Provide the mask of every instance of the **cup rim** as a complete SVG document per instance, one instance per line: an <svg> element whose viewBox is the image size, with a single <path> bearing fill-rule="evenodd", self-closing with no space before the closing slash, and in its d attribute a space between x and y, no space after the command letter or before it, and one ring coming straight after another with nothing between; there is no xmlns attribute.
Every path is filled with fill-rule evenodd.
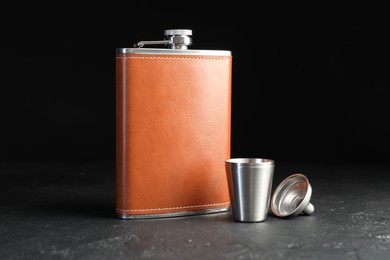
<svg viewBox="0 0 390 260"><path fill-rule="evenodd" d="M272 165L276 162L274 160L266 158L262 158L250 157L246 158L242 157L237 157L239 158L231 158L224 161L227 163L241 165L249 165L253 166L258 165Z"/></svg>

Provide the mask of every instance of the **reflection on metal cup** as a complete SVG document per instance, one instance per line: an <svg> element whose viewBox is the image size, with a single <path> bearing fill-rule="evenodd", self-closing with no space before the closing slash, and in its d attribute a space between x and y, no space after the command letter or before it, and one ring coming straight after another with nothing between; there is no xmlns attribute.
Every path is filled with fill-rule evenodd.
<svg viewBox="0 0 390 260"><path fill-rule="evenodd" d="M271 193L274 168L274 160L258 158L233 158L225 161L227 179L229 186L229 192L232 208L233 217L235 221L244 222L258 222L265 221L268 216Z"/></svg>

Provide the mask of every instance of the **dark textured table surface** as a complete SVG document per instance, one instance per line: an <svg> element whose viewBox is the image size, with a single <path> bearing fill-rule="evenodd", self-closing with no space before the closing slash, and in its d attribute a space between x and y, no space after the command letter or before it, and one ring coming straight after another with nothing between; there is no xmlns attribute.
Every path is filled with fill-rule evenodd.
<svg viewBox="0 0 390 260"><path fill-rule="evenodd" d="M310 216L301 215L290 219L275 218L271 213L264 223L237 223L232 220L231 212L185 217L148 220L121 220L114 217L115 199L115 165L111 163L85 163L81 164L49 163L0 163L0 259L168 259L390 259L390 166L373 164L327 164L317 163L305 164L276 162L273 190L279 182L290 174L298 172L305 174L310 180L313 190L311 202L316 208L316 212Z"/></svg>

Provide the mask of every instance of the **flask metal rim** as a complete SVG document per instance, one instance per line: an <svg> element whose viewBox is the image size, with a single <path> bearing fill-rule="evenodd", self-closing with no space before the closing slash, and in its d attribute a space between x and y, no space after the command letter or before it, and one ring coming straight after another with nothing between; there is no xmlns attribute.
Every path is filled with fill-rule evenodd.
<svg viewBox="0 0 390 260"><path fill-rule="evenodd" d="M211 50L189 49L174 49L152 48L117 48L116 51L117 54L167 54L188 55L200 55L221 56L232 56L232 52L228 50Z"/></svg>

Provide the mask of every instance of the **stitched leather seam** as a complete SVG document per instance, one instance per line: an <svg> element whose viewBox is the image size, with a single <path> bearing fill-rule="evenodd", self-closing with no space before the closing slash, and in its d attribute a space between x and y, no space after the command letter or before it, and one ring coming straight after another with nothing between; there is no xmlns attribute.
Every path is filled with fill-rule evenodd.
<svg viewBox="0 0 390 260"><path fill-rule="evenodd" d="M124 210L126 209L121 209L117 208L117 210L122 212L126 212L131 211L129 212L144 211L159 211L164 210L181 209L192 208L203 207L214 206L230 204L230 202L225 202L221 203L217 203L200 205L184 206L173 207L159 208L141 209L130 209Z"/></svg>
<svg viewBox="0 0 390 260"><path fill-rule="evenodd" d="M199 59L210 60L229 60L233 58L229 57L208 57L173 57L157 56L139 57L129 57L125 56L127 57L115 57L118 59L163 59L182 60L195 60Z"/></svg>

